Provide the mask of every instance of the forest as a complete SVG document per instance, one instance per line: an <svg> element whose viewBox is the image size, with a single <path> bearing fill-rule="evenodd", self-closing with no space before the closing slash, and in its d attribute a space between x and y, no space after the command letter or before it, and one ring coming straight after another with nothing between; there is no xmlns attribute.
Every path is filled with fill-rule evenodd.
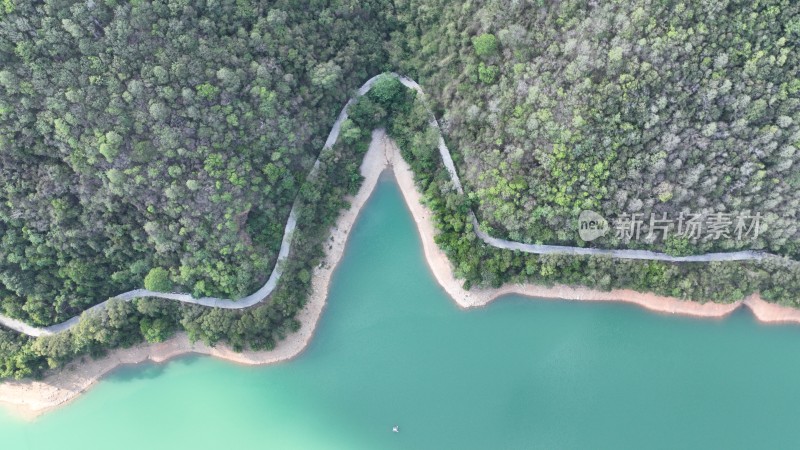
<svg viewBox="0 0 800 450"><path fill-rule="evenodd" d="M350 90L382 69L384 35L375 10L382 9L377 2L342 2L309 10L296 2L190 2L186 1L88 2L13 2L0 22L0 269L1 313L38 325L50 325L70 317L116 293L139 287L162 291L180 290L198 296L245 296L263 284L274 263L289 209ZM349 33L358 23L359 33Z"/></svg>
<svg viewBox="0 0 800 450"><path fill-rule="evenodd" d="M396 140L404 158L412 167L418 188L423 194L423 201L432 211L437 230L436 241L453 263L456 276L464 280L466 287L477 286L498 287L505 283L533 283L547 285L561 284L593 287L601 290L628 289L702 302L732 303L758 291L765 300L793 307L800 307L800 263L787 257L773 256L761 260L701 263L675 263L656 261L617 259L606 256L539 255L495 248L485 243L476 236L468 219L472 203L469 194L461 195L455 190L448 172L442 163L437 146L438 137L429 125L429 109L420 98L406 97L407 107L395 107L387 123L388 132ZM358 127L368 126L369 122L357 122Z"/></svg>
<svg viewBox="0 0 800 450"><path fill-rule="evenodd" d="M681 254L740 249L761 249L798 258L800 177L800 54L800 4L791 0L631 1L599 2L575 1L480 1L463 4L440 0L404 0L403 30L393 31L389 52L396 70L414 77L434 99L451 149L483 227L494 236L531 243L585 245L574 232L580 210L595 210L608 218L641 213L647 230L649 217L689 215L762 215L760 234L756 240L704 234L697 236L643 232L639 241L609 235L591 245L612 248L643 248Z"/></svg>
<svg viewBox="0 0 800 450"><path fill-rule="evenodd" d="M116 303L87 315L68 333L33 339L0 329L0 377L36 377L81 355L100 356L109 348L163 340L179 329L208 344L225 341L235 349L266 349L300 325L293 317L302 307L330 225L360 183L357 168L373 128L384 125L398 142L436 219L439 242L467 286L527 281L641 290L690 299L732 302L758 290L767 300L798 306L800 281L798 238L800 114L800 61L795 48L800 38L800 6L787 0L686 2L637 0L601 3L571 0L445 2L441 0L348 1L160 0L78 2L69 0L10 1L0 9L0 313L37 325L55 324L119 292L139 287L237 298L261 285L272 268L291 203L299 196L302 206L292 254L278 290L268 301L243 311L219 310L148 299ZM740 242L734 236L627 240L608 235L588 245L577 238L575 219L586 208L610 217L626 214L761 213L763 227L757 240ZM679 254L756 248L787 256L755 262L677 264L592 257L540 256L490 248L474 237L466 217L470 208L491 235L525 242L659 250ZM340 108L365 79L388 69L413 77L427 90L426 102L388 78L352 106L338 143L315 180L304 181ZM427 106L439 120L468 194L456 195L439 160Z"/></svg>

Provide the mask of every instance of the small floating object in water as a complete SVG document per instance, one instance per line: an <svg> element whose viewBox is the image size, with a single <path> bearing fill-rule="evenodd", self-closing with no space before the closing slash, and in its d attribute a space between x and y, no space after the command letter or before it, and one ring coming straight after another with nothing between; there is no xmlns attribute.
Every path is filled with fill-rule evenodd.
<svg viewBox="0 0 800 450"><path fill-rule="evenodd" d="M392 429L393 432L398 433L399 431L399 426L395 425Z"/></svg>

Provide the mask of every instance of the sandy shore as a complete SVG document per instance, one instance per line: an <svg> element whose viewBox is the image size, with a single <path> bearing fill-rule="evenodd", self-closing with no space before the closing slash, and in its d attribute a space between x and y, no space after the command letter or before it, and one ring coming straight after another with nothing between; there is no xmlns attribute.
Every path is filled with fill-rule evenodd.
<svg viewBox="0 0 800 450"><path fill-rule="evenodd" d="M252 365L269 364L291 359L303 351L313 336L317 323L326 303L330 278L344 251L349 232L363 206L374 189L380 175L388 166L392 168L407 205L413 216L422 242L426 259L436 280L457 304L464 308L481 307L506 294L519 294L537 298L585 301L611 301L632 303L656 312L713 318L725 317L743 304L750 308L758 320L771 323L800 323L800 310L764 302L757 294L733 304L701 303L627 290L598 291L586 288L559 285L551 287L529 284L508 285L495 289L481 289L463 290L461 282L454 277L449 260L434 242L435 231L430 211L420 203L421 196L417 191L413 182L413 174L396 147L381 131L375 131L368 151L360 167L365 180L358 194L350 200L351 208L341 214L331 234L324 262L314 270L312 283L313 289L307 304L297 317L301 323L301 329L277 344L276 348L270 351L237 353L223 346L209 347L201 343L191 343L183 332L167 342L156 344L143 344L127 349L115 350L103 359L77 361L39 381L7 381L0 384L0 404L26 419L32 419L49 410L67 403L88 389L104 375L120 365L140 363L150 361L159 363L180 355L191 353L210 355L238 363Z"/></svg>

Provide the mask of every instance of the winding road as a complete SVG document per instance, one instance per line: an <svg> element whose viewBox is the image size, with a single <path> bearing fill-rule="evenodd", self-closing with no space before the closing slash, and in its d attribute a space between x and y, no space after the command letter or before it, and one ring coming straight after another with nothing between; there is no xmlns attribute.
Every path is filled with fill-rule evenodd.
<svg viewBox="0 0 800 450"><path fill-rule="evenodd" d="M526 253L560 255L596 255L624 259L652 260L674 262L699 262L755 260L778 256L764 252L744 251L724 253L711 253L687 256L674 256L663 253L641 250L615 250L549 245L526 244L492 237L482 230L474 213L470 211L470 217L476 235L488 245L498 248L522 251ZM187 293L167 293L138 289L119 294L113 298L127 301L145 297L158 298L211 307L230 309L241 309L250 307L263 301L272 293L281 277L283 264L291 250L292 236L296 226L298 203L297 199L291 209L284 232L277 260L272 272L266 283L254 293L236 300L211 297L195 298ZM75 316L64 322L47 327L36 327L6 316L0 315L0 324L15 331L32 336L52 335L69 329L78 323L80 315ZM320 156L331 149L338 138L341 125L348 117L347 110L359 97L367 93L381 75L376 75L365 82L343 108L333 125L322 150ZM438 142L438 149L444 164L458 193L463 194L463 187L435 116L428 110L430 117L430 126L436 129L439 135ZM407 87L416 91L424 101L425 93L415 81L395 73L389 73ZM316 176L320 162L319 156L307 177ZM109 299L88 309L90 311L104 308Z"/></svg>

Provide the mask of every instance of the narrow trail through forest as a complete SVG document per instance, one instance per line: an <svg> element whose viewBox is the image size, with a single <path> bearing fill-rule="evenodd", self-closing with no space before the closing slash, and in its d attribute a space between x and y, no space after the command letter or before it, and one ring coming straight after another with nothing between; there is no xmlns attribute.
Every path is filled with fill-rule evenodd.
<svg viewBox="0 0 800 450"><path fill-rule="evenodd" d="M470 211L470 217L476 235L487 244L497 248L517 250L527 253L557 255L600 255L623 259L652 260L674 262L700 262L758 260L770 257L781 258L781 256L757 251L744 251L717 253L710 253L687 256L674 256L663 253L641 250L616 250L550 245L529 244L495 238L481 230L475 213ZM294 201L285 228L277 261L266 283L254 293L236 300L211 297L195 298L187 293L168 293L137 289L119 294L113 298L126 301L146 297L177 301L191 304L228 309L241 309L250 307L264 301L275 289L282 274L283 263L288 257L291 249L292 237L296 224L298 202ZM80 315L75 316L61 323L46 327L36 327L6 316L0 315L0 325L30 336L52 335L69 329L78 323ZM365 82L343 108L333 125L320 155L332 148L338 138L341 125L348 117L347 110L358 98L368 92L381 75L376 75ZM436 129L438 134L438 149L455 188L460 195L464 193L461 181L456 170L452 157L441 133L438 121L429 109L430 118L430 126ZM414 90L424 99L425 93L416 81L395 73L389 73L401 81L404 86ZM319 156L307 177L316 176L320 162ZM110 299L88 309L88 311L104 308Z"/></svg>

